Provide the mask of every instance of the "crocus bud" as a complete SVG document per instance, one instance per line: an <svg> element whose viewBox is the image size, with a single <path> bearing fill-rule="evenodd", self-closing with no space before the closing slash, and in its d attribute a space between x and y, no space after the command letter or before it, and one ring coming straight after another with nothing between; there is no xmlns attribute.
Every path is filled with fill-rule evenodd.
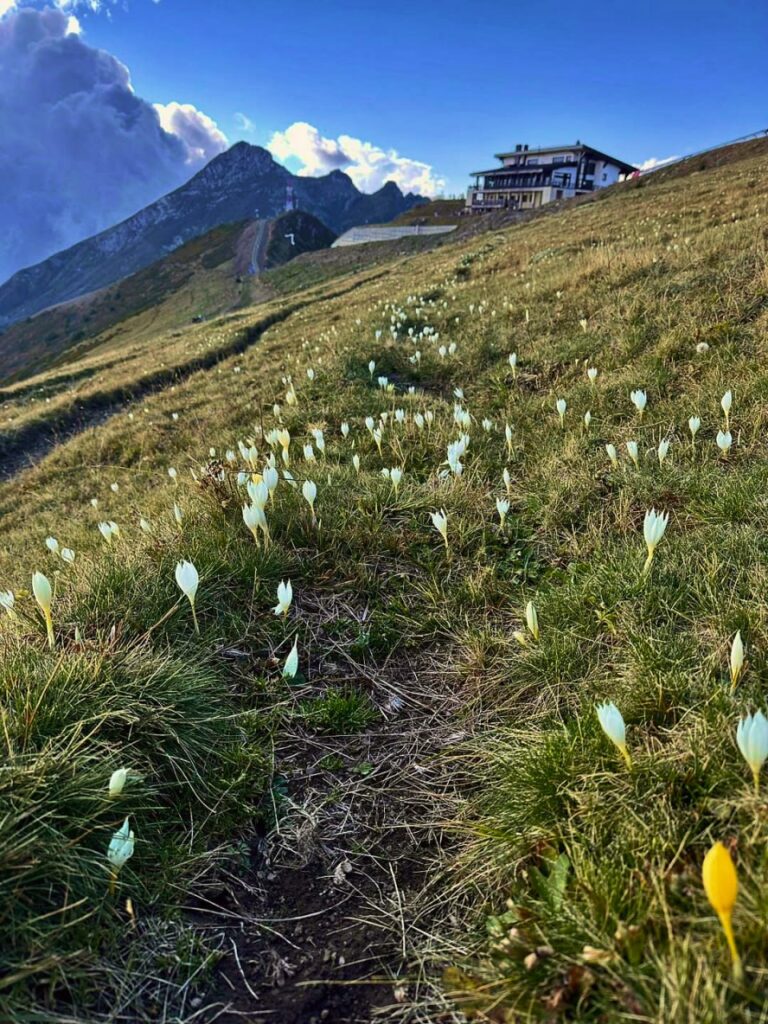
<svg viewBox="0 0 768 1024"><path fill-rule="evenodd" d="M711 848L704 859L702 866L702 879L705 892L710 903L717 914L725 935L731 956L733 977L737 983L743 979L743 969L736 945L732 927L732 914L738 894L738 878L730 853L722 843L718 841Z"/></svg>
<svg viewBox="0 0 768 1024"><path fill-rule="evenodd" d="M109 799L117 799L121 794L126 782L128 773L126 768L121 768L114 771L110 777L109 786Z"/></svg>
<svg viewBox="0 0 768 1024"><path fill-rule="evenodd" d="M740 631L738 631L733 638L730 655L730 666L731 688L734 691L742 671L744 663L744 647Z"/></svg>
<svg viewBox="0 0 768 1024"><path fill-rule="evenodd" d="M759 792L759 773L768 755L768 720L759 709L754 716L749 714L740 720L736 735L738 748L752 772L754 782L755 792Z"/></svg>
<svg viewBox="0 0 768 1024"><path fill-rule="evenodd" d="M290 652L287 657L282 670L282 677L288 679L293 679L296 675L298 668L299 659L298 652L298 640L296 639Z"/></svg>
<svg viewBox="0 0 768 1024"><path fill-rule="evenodd" d="M45 620L48 643L50 648L55 647L55 640L53 628L51 608L52 602L52 587L47 577L43 574L39 572L34 572L32 579L32 588L35 599L39 606L43 614Z"/></svg>
<svg viewBox="0 0 768 1024"><path fill-rule="evenodd" d="M596 710L600 724L605 734L618 749L630 769L632 764L626 744L626 729L622 714L612 702L606 702L597 706Z"/></svg>
<svg viewBox="0 0 768 1024"><path fill-rule="evenodd" d="M196 615L195 605L196 595L199 583L199 575L197 569L191 562L185 561L181 561L176 564L175 575L177 585L190 602L193 618L194 625L196 633L199 633L199 627Z"/></svg>

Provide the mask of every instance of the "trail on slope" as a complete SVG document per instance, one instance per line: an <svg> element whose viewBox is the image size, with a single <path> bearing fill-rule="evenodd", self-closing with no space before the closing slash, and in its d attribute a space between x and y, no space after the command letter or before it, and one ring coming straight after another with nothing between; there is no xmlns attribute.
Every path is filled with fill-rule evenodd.
<svg viewBox="0 0 768 1024"><path fill-rule="evenodd" d="M35 421L10 434L0 434L0 482L7 481L20 472L33 466L61 444L90 428L102 425L112 417L124 411L129 404L178 384L197 372L210 370L222 361L244 352L257 343L269 328L285 321L298 312L317 302L322 302L341 297L382 276L382 272L356 282L348 287L299 301L267 315L236 334L232 342L176 366L159 370L144 377L134 384L123 385L88 396L59 413L53 421Z"/></svg>

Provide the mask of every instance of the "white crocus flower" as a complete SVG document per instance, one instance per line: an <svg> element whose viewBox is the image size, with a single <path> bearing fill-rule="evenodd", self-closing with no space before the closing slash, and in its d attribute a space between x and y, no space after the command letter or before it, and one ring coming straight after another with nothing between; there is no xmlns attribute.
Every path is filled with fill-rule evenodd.
<svg viewBox="0 0 768 1024"><path fill-rule="evenodd" d="M721 405L725 418L725 422L726 432L729 428L729 418L732 405L732 394L731 390L727 390L721 400Z"/></svg>
<svg viewBox="0 0 768 1024"><path fill-rule="evenodd" d="M730 667L731 689L734 690L743 669L745 657L744 647L740 631L737 631L733 639L730 654Z"/></svg>
<svg viewBox="0 0 768 1024"><path fill-rule="evenodd" d="M669 514L660 512L658 514L654 508L646 512L644 523L644 536L648 551L648 555L642 572L647 573L649 570L654 556L655 550L663 537L668 523Z"/></svg>
<svg viewBox="0 0 768 1024"><path fill-rule="evenodd" d="M16 618L16 614L14 609L15 603L15 597L12 591L8 590L9 591L0 591L0 608L4 608L10 618Z"/></svg>
<svg viewBox="0 0 768 1024"><path fill-rule="evenodd" d="M45 620L48 643L50 648L54 648L55 644L55 640L53 628L51 608L52 604L52 588L50 582L46 576L39 572L34 572L32 578L32 588L35 599L43 614Z"/></svg>
<svg viewBox="0 0 768 1024"><path fill-rule="evenodd" d="M564 419L567 407L566 400L561 398L556 401L556 408L560 421L561 427L564 428Z"/></svg>
<svg viewBox="0 0 768 1024"><path fill-rule="evenodd" d="M273 465L266 465L263 471L263 485L267 488L270 500L271 500L279 482L279 474L276 467Z"/></svg>
<svg viewBox="0 0 768 1024"><path fill-rule="evenodd" d="M102 536L107 543L111 544L115 534L112 523L108 521L103 521L98 524L98 528Z"/></svg>
<svg viewBox="0 0 768 1024"><path fill-rule="evenodd" d="M167 472L169 477L176 483L178 474L177 475L177 470L173 467L169 467Z"/></svg>
<svg viewBox="0 0 768 1024"><path fill-rule="evenodd" d="M282 677L288 679L294 679L298 670L299 659L298 650L298 639L295 639L293 646L286 659L282 671Z"/></svg>
<svg viewBox="0 0 768 1024"><path fill-rule="evenodd" d="M61 549L60 553L62 560L69 564L73 564L75 560L75 553L73 549L65 547Z"/></svg>
<svg viewBox="0 0 768 1024"><path fill-rule="evenodd" d="M727 459L732 443L732 435L730 431L722 432L724 431L718 431L716 438L716 443Z"/></svg>
<svg viewBox="0 0 768 1024"><path fill-rule="evenodd" d="M635 466L639 468L639 451L637 441L631 440L626 442L626 448L631 459Z"/></svg>
<svg viewBox="0 0 768 1024"><path fill-rule="evenodd" d="M309 505L312 515L313 523L315 519L315 512L314 505L317 495L317 487L314 481L308 479L304 481L302 488L302 495Z"/></svg>
<svg viewBox="0 0 768 1024"><path fill-rule="evenodd" d="M508 357L508 362L512 371L513 377L514 379L517 375L517 353L510 353Z"/></svg>
<svg viewBox="0 0 768 1024"><path fill-rule="evenodd" d="M512 450L512 444L513 432L511 427L508 422L505 426L505 439L508 452L511 456Z"/></svg>
<svg viewBox="0 0 768 1024"><path fill-rule="evenodd" d="M372 377L376 367L376 364L374 360L370 360L368 364L368 368L370 376Z"/></svg>
<svg viewBox="0 0 768 1024"><path fill-rule="evenodd" d="M590 425L592 420L592 415L590 410L587 410L584 415L583 420L585 430L589 430Z"/></svg>
<svg viewBox="0 0 768 1024"><path fill-rule="evenodd" d="M507 494L511 494L511 489L512 479L509 470L505 467L502 474L503 483L504 483Z"/></svg>
<svg viewBox="0 0 768 1024"><path fill-rule="evenodd" d="M661 466L666 458L669 450L670 442L666 439L662 439L659 443L657 454L659 465Z"/></svg>
<svg viewBox="0 0 768 1024"><path fill-rule="evenodd" d="M399 486L402 480L403 472L399 467L393 467L390 471L389 476L395 492L395 496L397 496Z"/></svg>
<svg viewBox="0 0 768 1024"><path fill-rule="evenodd" d="M647 404L647 396L644 390L636 390L631 392L630 397L632 402L635 406L640 416L642 416Z"/></svg>
<svg viewBox="0 0 768 1024"><path fill-rule="evenodd" d="M355 472L359 474L360 470L361 462L359 454L353 454L352 461Z"/></svg>
<svg viewBox="0 0 768 1024"><path fill-rule="evenodd" d="M503 531L505 524L505 520L510 508L510 504L509 500L502 498L496 498L496 507L500 520L500 527Z"/></svg>
<svg viewBox="0 0 768 1024"><path fill-rule="evenodd" d="M598 376L598 372L597 368L593 367L589 367L587 370L587 375L590 382L594 384Z"/></svg>
<svg viewBox="0 0 768 1024"><path fill-rule="evenodd" d="M751 770L753 776L755 792L759 792L759 775L762 767L768 755L768 720L759 709L754 716L749 714L740 720L736 734L737 744L741 753Z"/></svg>
<svg viewBox="0 0 768 1024"><path fill-rule="evenodd" d="M191 606L195 630L199 635L199 627L196 614L195 603L199 582L199 575L197 570L193 563L185 560L177 563L175 570L175 578L179 588L189 601Z"/></svg>
<svg viewBox="0 0 768 1024"><path fill-rule="evenodd" d="M316 460L314 450L312 444L305 444L303 447L303 453L305 461L310 462L315 462Z"/></svg>
<svg viewBox="0 0 768 1024"><path fill-rule="evenodd" d="M127 780L128 772L124 767L116 770L112 773L109 781L108 792L110 799L116 799L121 795Z"/></svg>
<svg viewBox="0 0 768 1024"><path fill-rule="evenodd" d="M606 735L617 748L626 762L628 768L632 767L631 758L626 745L626 729L623 717L618 708L611 702L606 702L595 707L601 727Z"/></svg>
<svg viewBox="0 0 768 1024"><path fill-rule="evenodd" d="M174 503L173 510L174 519L178 525L182 525L183 518L183 514L181 509L177 503Z"/></svg>
<svg viewBox="0 0 768 1024"><path fill-rule="evenodd" d="M129 819L127 816L121 828L114 833L110 841L107 852L107 858L112 868L112 874L110 884L110 892L114 892L115 884L118 872L133 855L135 846L135 838L134 833L129 826Z"/></svg>
<svg viewBox="0 0 768 1024"><path fill-rule="evenodd" d="M251 533L257 545L261 545L258 532L261 527L261 521L264 516L263 508L253 504L252 505L244 504L242 511L242 515L244 523Z"/></svg>
<svg viewBox="0 0 768 1024"><path fill-rule="evenodd" d="M348 422L342 422L340 428L342 436L346 439L349 435L350 429Z"/></svg>
<svg viewBox="0 0 768 1024"><path fill-rule="evenodd" d="M49 536L45 542L47 549L53 554L59 554L59 544L56 538Z"/></svg>
<svg viewBox="0 0 768 1024"><path fill-rule="evenodd" d="M281 581L277 589L277 596L278 604L274 607L273 611L275 615L280 615L287 616L289 610L293 599L293 593L291 581Z"/></svg>
<svg viewBox="0 0 768 1024"><path fill-rule="evenodd" d="M449 551L448 537L447 533L448 529L448 523L447 514L443 508L439 511L433 512L430 513L434 527L441 535L445 543L446 551Z"/></svg>
<svg viewBox="0 0 768 1024"><path fill-rule="evenodd" d="M539 630L538 616L536 608L532 601L528 601L526 608L526 624L529 631L535 640L538 641L540 633Z"/></svg>
<svg viewBox="0 0 768 1024"><path fill-rule="evenodd" d="M424 426L424 416L420 413L416 412L414 416L414 422L416 426L419 431L423 430Z"/></svg>
<svg viewBox="0 0 768 1024"><path fill-rule="evenodd" d="M618 462L617 449L612 443L608 443L605 447L607 453L613 467L618 469Z"/></svg>

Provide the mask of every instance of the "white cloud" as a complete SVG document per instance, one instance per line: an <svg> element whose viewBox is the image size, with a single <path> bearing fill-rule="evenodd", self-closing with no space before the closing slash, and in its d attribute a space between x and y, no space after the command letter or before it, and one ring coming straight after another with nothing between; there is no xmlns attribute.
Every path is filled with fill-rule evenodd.
<svg viewBox="0 0 768 1024"><path fill-rule="evenodd" d="M675 155L664 158L660 158L652 157L647 159L642 163L636 165L641 172L645 172L656 169L663 166L681 159L679 155Z"/></svg>
<svg viewBox="0 0 768 1024"><path fill-rule="evenodd" d="M226 146L226 139L210 118L189 104L169 103L158 110L134 91L128 69L109 52L89 46L77 32L73 13L50 6L40 9L23 4L12 9L6 7L0 26L0 282L22 266L30 265L125 218L186 181L204 163Z"/></svg>
<svg viewBox="0 0 768 1024"><path fill-rule="evenodd" d="M234 116L235 123L239 130L245 134L253 134L256 129L256 125L254 121L245 114L241 112L236 112Z"/></svg>
<svg viewBox="0 0 768 1024"><path fill-rule="evenodd" d="M16 0L0 0L0 17L11 11L16 8L17 4Z"/></svg>
<svg viewBox="0 0 768 1024"><path fill-rule="evenodd" d="M228 140L211 118L191 104L183 104L173 101L167 104L152 104L158 114L162 128L168 133L177 137L185 144L188 164L198 164L207 162L228 147Z"/></svg>
<svg viewBox="0 0 768 1024"><path fill-rule="evenodd" d="M347 135L341 135L335 139L323 137L315 127L305 122L295 122L284 131L275 133L267 146L278 160L296 159L302 163L298 173L308 176L316 176L326 174L335 169L343 169L362 191L373 192L389 181L393 181L405 192L415 192L424 195L433 195L445 188L445 181L434 173L433 165L402 156L394 149L386 150L369 142Z"/></svg>

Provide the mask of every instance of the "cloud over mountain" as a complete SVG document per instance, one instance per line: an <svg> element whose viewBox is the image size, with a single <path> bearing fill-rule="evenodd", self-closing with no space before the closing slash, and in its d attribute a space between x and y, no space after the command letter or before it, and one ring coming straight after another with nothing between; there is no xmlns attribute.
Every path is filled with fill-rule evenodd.
<svg viewBox="0 0 768 1024"><path fill-rule="evenodd" d="M155 107L134 93L128 69L110 54L87 45L81 38L77 21L66 9L17 7L6 0L0 0L0 65L0 231L0 282L14 272L113 224L184 182L210 158L227 147L225 138L212 120L189 104L171 103Z"/></svg>
<svg viewBox="0 0 768 1024"><path fill-rule="evenodd" d="M405 192L434 195L444 189L445 181L437 176L430 164L401 156L393 149L388 150L348 135L341 135L334 139L323 137L317 128L306 122L295 122L284 131L275 133L267 146L278 160L294 158L301 162L300 175L319 176L336 169L344 170L359 189L368 192L377 190L387 181L393 181Z"/></svg>

